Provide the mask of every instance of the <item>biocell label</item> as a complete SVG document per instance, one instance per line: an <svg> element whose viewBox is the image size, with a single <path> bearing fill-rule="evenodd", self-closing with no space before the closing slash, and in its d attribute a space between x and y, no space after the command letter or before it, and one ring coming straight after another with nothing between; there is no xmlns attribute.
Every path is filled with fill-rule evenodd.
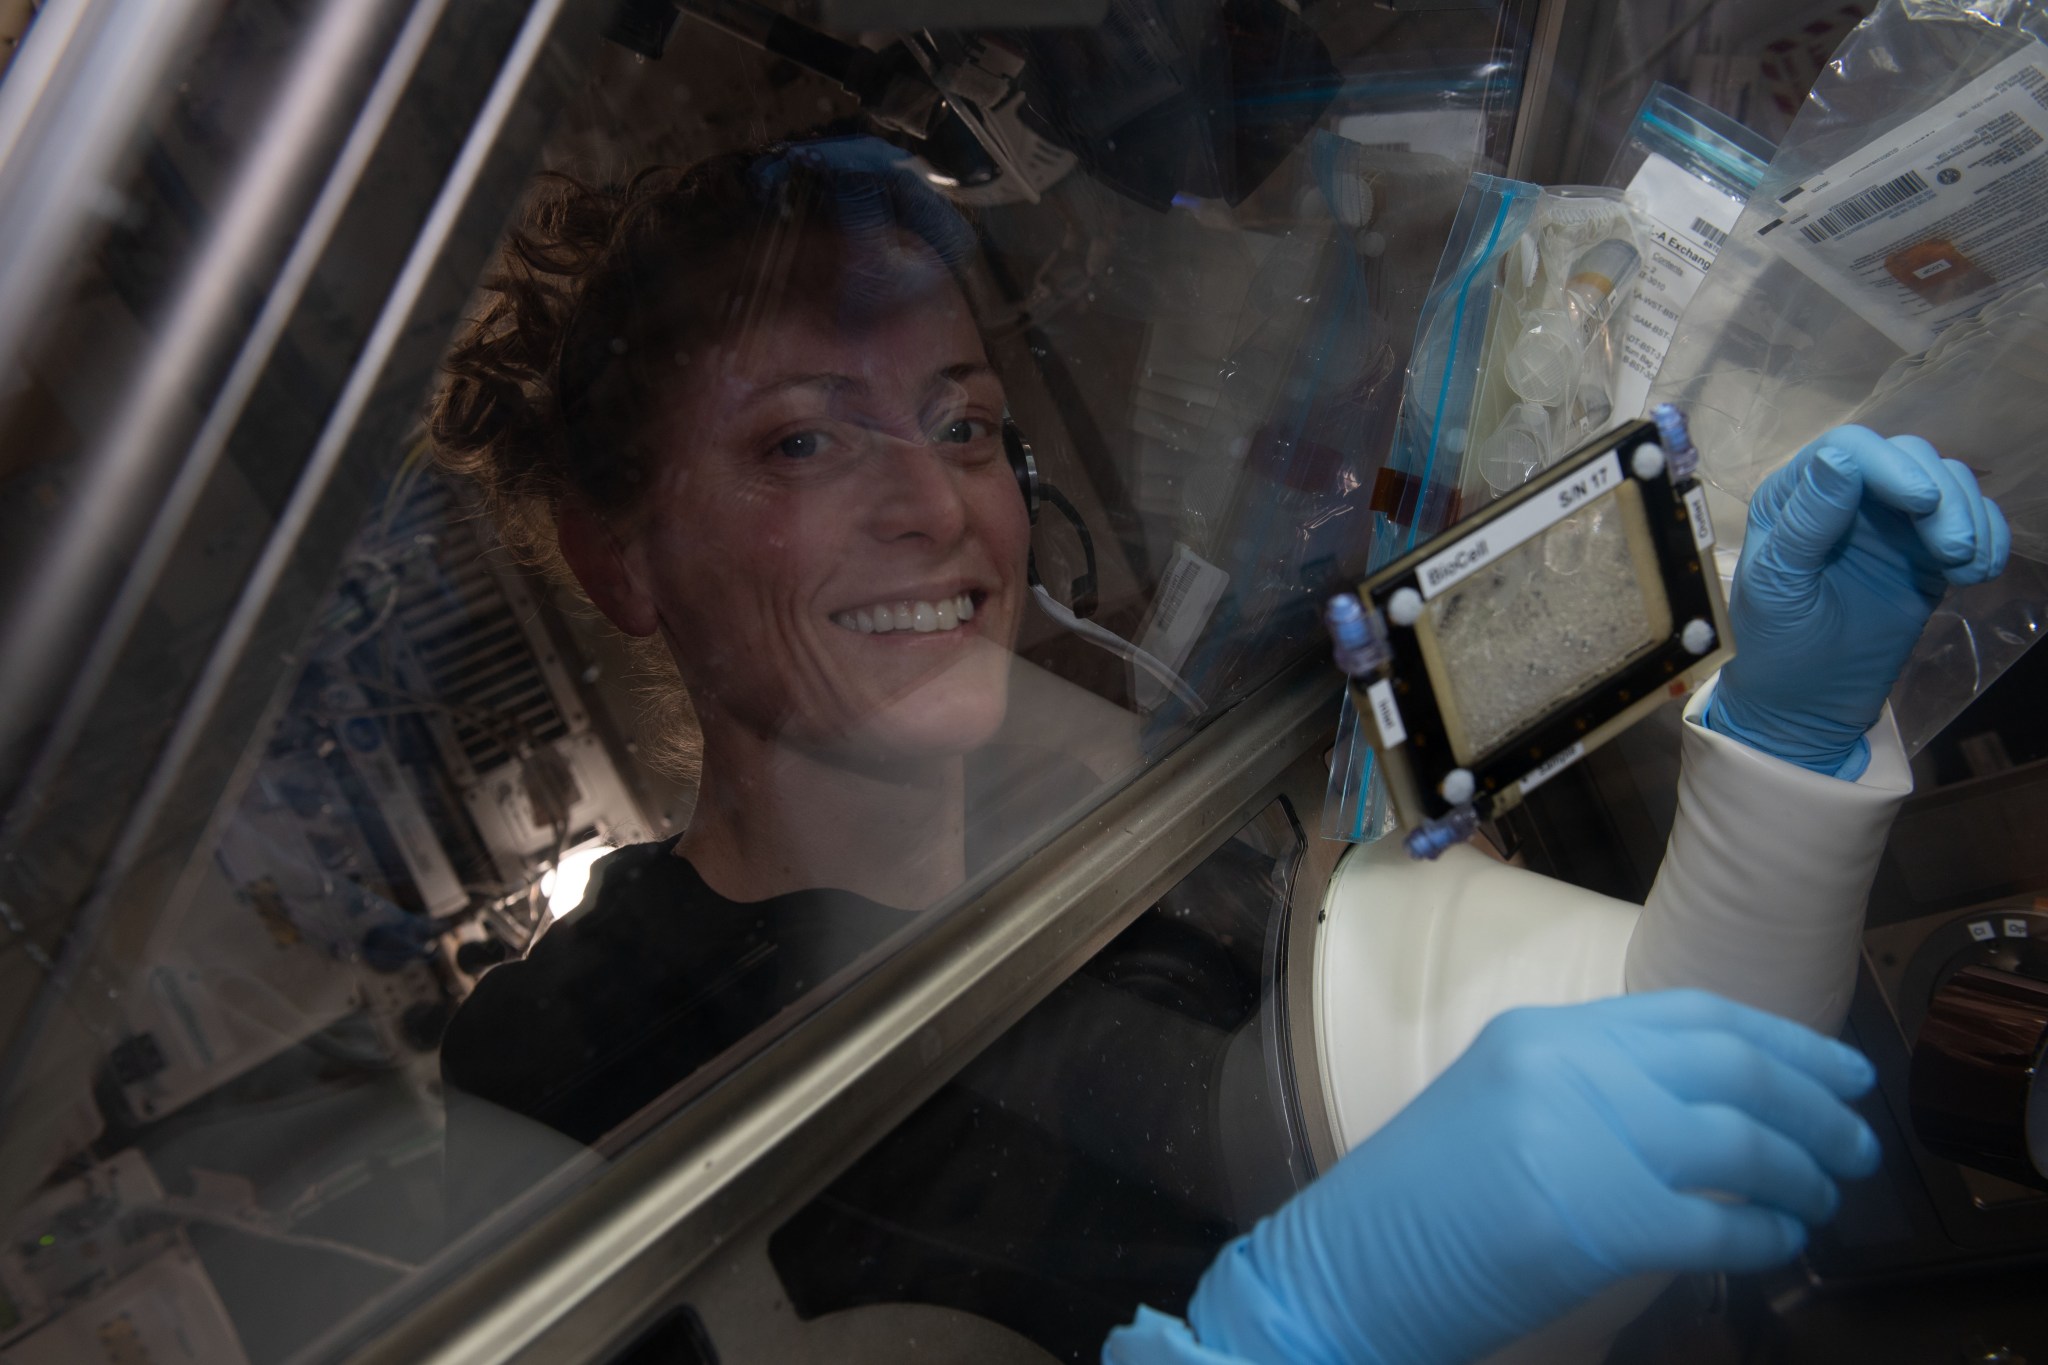
<svg viewBox="0 0 2048 1365"><path fill-rule="evenodd" d="M1418 586L1424 599L1436 596L1491 562L1579 510L1596 498L1620 488L1623 478L1618 452L1608 453L1423 562L1417 571Z"/></svg>

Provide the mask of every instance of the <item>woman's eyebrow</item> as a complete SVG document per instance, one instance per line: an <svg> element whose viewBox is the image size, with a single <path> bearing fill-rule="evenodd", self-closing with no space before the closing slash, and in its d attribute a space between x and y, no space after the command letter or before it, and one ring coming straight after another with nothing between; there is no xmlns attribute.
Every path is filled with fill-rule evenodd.
<svg viewBox="0 0 2048 1365"><path fill-rule="evenodd" d="M832 392L865 392L867 385L852 375L828 372L786 376L758 387L741 400L739 406L748 406L788 391L801 388L822 388Z"/></svg>
<svg viewBox="0 0 2048 1365"><path fill-rule="evenodd" d="M986 376L995 377L995 372L992 366L983 361L968 361L949 366L935 373L929 387L935 388L944 383L951 382L957 383L973 377Z"/></svg>

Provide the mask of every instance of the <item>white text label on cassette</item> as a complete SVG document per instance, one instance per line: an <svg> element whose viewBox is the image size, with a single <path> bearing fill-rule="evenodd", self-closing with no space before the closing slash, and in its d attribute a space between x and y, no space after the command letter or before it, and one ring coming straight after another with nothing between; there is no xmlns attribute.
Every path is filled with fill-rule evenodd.
<svg viewBox="0 0 2048 1365"><path fill-rule="evenodd" d="M1685 493L1684 498L1688 511L1695 548L1704 551L1715 544L1714 530L1708 510L1704 489L1696 485Z"/></svg>
<svg viewBox="0 0 2048 1365"><path fill-rule="evenodd" d="M1371 684L1366 691L1384 748L1392 748L1406 742L1406 731L1389 681L1382 679Z"/></svg>
<svg viewBox="0 0 2048 1365"><path fill-rule="evenodd" d="M1434 597L1491 562L1583 508L1589 501L1616 491L1623 483L1619 453L1611 451L1424 561L1417 570L1417 583L1424 598Z"/></svg>
<svg viewBox="0 0 2048 1365"><path fill-rule="evenodd" d="M1582 758L1586 751L1583 743L1576 743L1545 761L1522 778L1519 785L1521 792L1525 796Z"/></svg>

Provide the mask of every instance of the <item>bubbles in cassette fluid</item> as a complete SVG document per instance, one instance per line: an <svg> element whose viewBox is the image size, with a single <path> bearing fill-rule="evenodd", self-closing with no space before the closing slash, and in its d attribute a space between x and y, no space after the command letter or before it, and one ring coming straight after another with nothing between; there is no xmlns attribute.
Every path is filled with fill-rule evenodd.
<svg viewBox="0 0 2048 1365"><path fill-rule="evenodd" d="M1429 615L1464 737L1472 755L1486 752L1657 640L1643 586L1638 582L1623 516L1603 508L1570 518L1511 551L1430 602Z"/></svg>
<svg viewBox="0 0 2048 1365"><path fill-rule="evenodd" d="M1563 576L1577 575L1586 565L1591 544L1598 538L1603 528L1604 509L1596 509L1561 521L1545 534L1542 554L1544 566L1548 572Z"/></svg>

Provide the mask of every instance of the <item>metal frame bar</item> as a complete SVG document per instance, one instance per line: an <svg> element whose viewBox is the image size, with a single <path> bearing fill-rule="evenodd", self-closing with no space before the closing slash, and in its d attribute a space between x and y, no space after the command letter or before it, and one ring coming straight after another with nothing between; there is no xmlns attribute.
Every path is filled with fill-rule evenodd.
<svg viewBox="0 0 2048 1365"><path fill-rule="evenodd" d="M1530 52L1505 173L1510 178L1542 184L1560 183L1582 156L1594 113L1591 102L1580 98L1588 74L1603 70L1613 31L1612 14L1615 0L1538 0Z"/></svg>
<svg viewBox="0 0 2048 1365"><path fill-rule="evenodd" d="M359 130L331 176L324 158L308 158L362 104L361 86L399 25L403 0L340 0L315 12L201 248L186 271L121 409L78 464L79 480L22 580L10 587L0 635L0 791L12 796L11 833L79 733L242 405L300 291L374 141ZM67 282L125 160L150 104L136 97L114 102L128 122L116 130L87 125L74 143L60 122L81 96L72 85L107 76L117 60L141 67L120 40L151 28L135 13L119 13L73 38L82 50L59 62L74 81L44 93L53 108L23 115L44 145L25 145L0 168L0 231L24 233L0 279L0 356L31 344L35 310ZM268 287L267 307L195 440L188 413L219 351L243 325L246 299ZM325 179L327 194L281 277L268 280L267 263L300 232L311 188ZM395 101L411 69L402 58L388 65L365 122ZM84 191L68 183L81 168L101 174ZM163 72L136 70L133 78L165 83ZM67 198L84 192L91 203L67 206ZM31 282L17 279L26 267L40 272Z"/></svg>
<svg viewBox="0 0 2048 1365"><path fill-rule="evenodd" d="M1303 752L1328 743L1336 690L1320 654L1300 661L893 955L771 1049L618 1159L571 1199L499 1239L499 1249L347 1358L356 1365L475 1365L597 1359L661 1309L677 1284L762 1214L850 1162L1069 975L1276 794Z"/></svg>
<svg viewBox="0 0 2048 1365"><path fill-rule="evenodd" d="M116 184L138 150L132 135L151 109L163 100L204 23L219 7L219 0L53 0L37 14L0 86L0 241L8 244L0 257L0 357L15 355L55 295L74 277L70 265L103 213L107 185Z"/></svg>
<svg viewBox="0 0 2048 1365"><path fill-rule="evenodd" d="M1355 846L1321 836L1310 829L1306 848L1293 874L1286 924L1285 996L1287 1043L1291 1056L1298 1105L1316 1174L1330 1169L1343 1154L1329 1110L1329 1097L1318 1044L1314 1000L1317 952L1329 883L1340 859ZM1321 802L1329 773L1320 751L1303 755L1290 771L1285 788L1300 802ZM1302 814L1312 816L1318 808L1312 804L1303 806Z"/></svg>
<svg viewBox="0 0 2048 1365"><path fill-rule="evenodd" d="M349 465L380 460L391 444L388 421L415 401L423 347L439 350L439 318L449 310L451 280L470 276L489 246L475 219L481 213L494 227L514 198L542 130L528 103L528 86L551 46L571 27L594 45L598 27L591 7L568 0L530 0L502 63L488 74L476 111L425 219L379 307L363 345L252 571L178 712L177 726L147 769L147 778L86 898L72 917L62 957L0 1060L0 1102L19 1097L27 1076L65 1050L84 1046L94 1020L114 1003L67 988L114 930L136 918L189 891L191 850L209 839L223 793L238 790L248 763L249 715L230 703L260 689L277 707L276 659L259 648L303 631L303 606L286 587L323 578L331 563L319 562L308 579L308 561L321 559L305 532L318 513L332 513L336 474ZM375 98L361 112L361 135L375 145L385 134L390 108ZM350 155L337 168L336 210L352 202L361 166ZM447 0L416 0L421 23L408 37L437 35ZM409 48L393 56L392 95L406 89L420 52ZM305 229L316 257L330 246L325 200ZM235 774L220 773L199 757L219 753L244 753ZM24 1124L0 1131L0 1165L24 1135ZM269 340L260 328L248 343L267 355Z"/></svg>

